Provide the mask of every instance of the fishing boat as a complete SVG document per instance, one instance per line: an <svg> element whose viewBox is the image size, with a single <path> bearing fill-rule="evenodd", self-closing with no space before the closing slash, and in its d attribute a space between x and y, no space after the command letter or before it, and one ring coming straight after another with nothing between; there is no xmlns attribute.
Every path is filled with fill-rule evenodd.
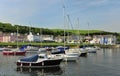
<svg viewBox="0 0 120 76"><path fill-rule="evenodd" d="M22 67L35 68L39 68L37 67L41 68L46 67L50 67L59 66L63 59L61 58L56 57L52 58L54 57L49 57L46 55L40 56L42 55L36 55L26 58L21 59L17 61L16 65L18 66L16 67Z"/></svg>

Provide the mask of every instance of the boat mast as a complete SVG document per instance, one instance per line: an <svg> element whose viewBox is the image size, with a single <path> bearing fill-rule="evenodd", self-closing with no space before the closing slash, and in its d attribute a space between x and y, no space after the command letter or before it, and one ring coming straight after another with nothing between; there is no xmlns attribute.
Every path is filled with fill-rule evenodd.
<svg viewBox="0 0 120 76"><path fill-rule="evenodd" d="M31 23L29 23L29 35L32 34L31 31ZM30 39L29 44L31 44L31 40Z"/></svg>
<svg viewBox="0 0 120 76"><path fill-rule="evenodd" d="M41 49L42 47L42 28L40 28L40 33L41 45Z"/></svg>
<svg viewBox="0 0 120 76"><path fill-rule="evenodd" d="M69 31L67 31L67 42L68 44L70 40L69 35L70 37ZM68 30L70 29L69 24L69 20L68 19L69 15L67 15L67 26Z"/></svg>
<svg viewBox="0 0 120 76"><path fill-rule="evenodd" d="M66 19L65 13L65 9L64 0L62 0L63 5L62 3L63 11L63 16L64 20L63 18L64 22L63 20L64 30L64 51L65 49L65 17Z"/></svg>
<svg viewBox="0 0 120 76"><path fill-rule="evenodd" d="M77 18L78 24L78 31L79 39L81 42L80 37L80 29L79 24L80 26L79 18Z"/></svg>
<svg viewBox="0 0 120 76"><path fill-rule="evenodd" d="M88 25L88 38L89 36L89 22L87 23Z"/></svg>
<svg viewBox="0 0 120 76"><path fill-rule="evenodd" d="M73 30L74 30L73 27L69 14L68 16L67 14L68 22L69 23L68 25L68 30L69 28L70 30L69 25L70 23L70 25L72 29ZM69 37L69 31L68 33L68 39Z"/></svg>
<svg viewBox="0 0 120 76"><path fill-rule="evenodd" d="M31 23L29 23L29 35L31 31Z"/></svg>
<svg viewBox="0 0 120 76"><path fill-rule="evenodd" d="M67 15L68 20L72 28L73 31L73 28L70 17L71 16Z"/></svg>
<svg viewBox="0 0 120 76"><path fill-rule="evenodd" d="M80 29L79 24L80 26L79 18L77 18L78 25L77 23L78 27L78 35L79 39L78 37L79 44L78 42L79 45L78 46L79 48L81 40L80 35Z"/></svg>
<svg viewBox="0 0 120 76"><path fill-rule="evenodd" d="M17 49L18 47L18 25L17 27Z"/></svg>

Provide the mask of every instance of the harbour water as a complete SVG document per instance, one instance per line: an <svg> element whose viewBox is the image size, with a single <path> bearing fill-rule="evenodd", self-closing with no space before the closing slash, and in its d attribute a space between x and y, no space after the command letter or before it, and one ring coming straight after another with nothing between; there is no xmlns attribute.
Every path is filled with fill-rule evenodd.
<svg viewBox="0 0 120 76"><path fill-rule="evenodd" d="M16 63L15 64L16 60L17 60L24 57L24 56L3 56L1 51L0 53L0 76L120 76L120 48L115 48L117 49L102 49L97 51L97 53L89 53L87 57L81 57L75 62L62 62L60 66L61 67L45 68L35 68L37 69L29 68L17 68ZM31 55L36 53L29 53L25 56L30 56Z"/></svg>

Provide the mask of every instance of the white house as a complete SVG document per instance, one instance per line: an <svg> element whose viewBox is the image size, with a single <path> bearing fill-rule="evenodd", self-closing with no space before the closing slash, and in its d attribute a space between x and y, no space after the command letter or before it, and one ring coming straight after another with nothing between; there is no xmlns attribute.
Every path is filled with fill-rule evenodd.
<svg viewBox="0 0 120 76"><path fill-rule="evenodd" d="M96 43L94 44L99 44L112 45L116 44L116 36L110 35L94 35L92 40L89 42L92 44Z"/></svg>
<svg viewBox="0 0 120 76"><path fill-rule="evenodd" d="M42 35L43 42L44 41L54 41L54 39L53 35Z"/></svg>
<svg viewBox="0 0 120 76"><path fill-rule="evenodd" d="M27 37L28 41L34 41L34 37L31 31Z"/></svg>
<svg viewBox="0 0 120 76"><path fill-rule="evenodd" d="M40 34L34 35L30 32L30 33L27 37L28 41L35 41L36 42L43 41L43 40L42 36L38 35Z"/></svg>

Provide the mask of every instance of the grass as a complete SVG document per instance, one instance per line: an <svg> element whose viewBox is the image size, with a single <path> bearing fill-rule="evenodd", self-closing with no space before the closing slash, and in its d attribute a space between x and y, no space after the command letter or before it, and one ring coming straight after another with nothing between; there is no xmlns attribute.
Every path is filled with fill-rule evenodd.
<svg viewBox="0 0 120 76"><path fill-rule="evenodd" d="M50 42L46 42L42 43L42 46L40 42L39 43L37 42L38 43L34 42L28 43L26 42L22 43L24 42L19 42L18 45L19 47L23 45L28 45L29 44L35 46L40 46L38 47L45 46L53 46L51 47L60 46L64 46L64 43L60 43ZM12 43L8 42L10 43L2 43L4 42L0 43L1 48L3 46L8 46L17 47L17 43L16 42ZM71 44L66 44L66 46L75 47L79 44L75 44L73 43Z"/></svg>
<svg viewBox="0 0 120 76"><path fill-rule="evenodd" d="M20 47L24 45L26 45L31 44L31 45L40 47L43 46L41 47L48 46L54 47L59 46L64 46L64 44L65 43L60 43L50 42L46 42L42 43L42 46L40 42L38 43L34 42L30 43L25 42L23 43L24 42L19 42L18 45ZM94 44L90 44L84 43L79 45L80 46L95 46L93 45L98 46L104 48L111 48L116 46L114 45L106 45ZM8 47L9 46L15 48L17 47L17 43L16 42L14 43L9 43L11 42L7 43L2 43L4 42L0 43L0 47ZM77 45L79 44L75 44L73 43L71 44L66 44L65 46L68 46L73 48L74 46L74 48L79 46Z"/></svg>
<svg viewBox="0 0 120 76"><path fill-rule="evenodd" d="M79 33L83 35L88 34L88 30L66 30L66 32L70 32L75 34L79 34L77 33L81 32ZM97 30L89 30L89 33L99 33L103 31ZM62 29L52 29L54 32L59 31L65 31Z"/></svg>

